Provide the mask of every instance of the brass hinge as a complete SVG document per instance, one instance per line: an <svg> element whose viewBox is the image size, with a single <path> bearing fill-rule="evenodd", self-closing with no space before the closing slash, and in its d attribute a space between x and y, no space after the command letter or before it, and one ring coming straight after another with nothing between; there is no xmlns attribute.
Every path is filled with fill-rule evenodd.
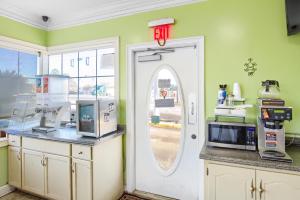
<svg viewBox="0 0 300 200"><path fill-rule="evenodd" d="M206 174L208 177L209 173L209 168L207 168L206 170Z"/></svg>

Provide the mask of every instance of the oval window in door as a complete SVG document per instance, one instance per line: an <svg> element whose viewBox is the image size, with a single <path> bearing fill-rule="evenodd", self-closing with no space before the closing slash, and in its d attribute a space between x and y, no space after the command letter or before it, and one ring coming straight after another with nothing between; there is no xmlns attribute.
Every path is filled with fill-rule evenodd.
<svg viewBox="0 0 300 200"><path fill-rule="evenodd" d="M175 72L169 67L162 67L154 75L151 81L149 96L149 101L148 124L151 148L155 159L160 169L169 174L173 172L180 160L183 143L183 138L184 113L181 86Z"/></svg>

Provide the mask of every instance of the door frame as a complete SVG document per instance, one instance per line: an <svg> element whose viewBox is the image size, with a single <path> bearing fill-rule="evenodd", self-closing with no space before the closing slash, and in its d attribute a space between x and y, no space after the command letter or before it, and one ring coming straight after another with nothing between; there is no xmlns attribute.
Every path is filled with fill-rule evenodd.
<svg viewBox="0 0 300 200"><path fill-rule="evenodd" d="M130 193L134 192L136 188L136 177L135 146L135 56L136 52L143 51L149 49L159 49L162 47L158 47L157 43L153 42L147 42L149 43L136 44L127 46L127 66L126 70L127 76L127 86L126 109L126 170L125 190ZM204 144L205 138L205 94L204 67L204 36L198 36L196 37L192 37L179 39L175 39L168 41L164 48L172 48L190 46L195 46L197 49L197 70L199 75L198 82L199 87L198 96L198 110L199 138L200 148ZM204 178L200 182L199 194L199 198L202 199L204 198ZM202 176L198 178L204 177L204 163L199 158L201 175ZM200 154L201 149L199 149Z"/></svg>

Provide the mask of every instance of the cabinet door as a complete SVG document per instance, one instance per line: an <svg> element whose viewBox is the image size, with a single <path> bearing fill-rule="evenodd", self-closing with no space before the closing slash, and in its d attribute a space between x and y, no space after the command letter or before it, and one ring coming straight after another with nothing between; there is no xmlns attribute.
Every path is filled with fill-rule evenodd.
<svg viewBox="0 0 300 200"><path fill-rule="evenodd" d="M257 170L256 174L256 178L257 182L256 181L257 195L257 200L299 200L300 198L300 176L287 174L284 174L272 172L261 171Z"/></svg>
<svg viewBox="0 0 300 200"><path fill-rule="evenodd" d="M15 187L20 188L21 188L21 151L20 147L17 147L9 146L8 151L8 180L9 184Z"/></svg>
<svg viewBox="0 0 300 200"><path fill-rule="evenodd" d="M73 200L92 200L92 162L90 161L86 161L77 159L73 159L72 167L72 171L73 183L72 181L73 187ZM102 177L97 177L100 178Z"/></svg>
<svg viewBox="0 0 300 200"><path fill-rule="evenodd" d="M69 157L58 156L58 155L45 154L45 173L46 177L45 182L46 185L45 190L45 196L52 199L61 200L67 200L71 199L71 162Z"/></svg>
<svg viewBox="0 0 300 200"><path fill-rule="evenodd" d="M43 154L40 152L33 151L25 149L23 149L22 154L22 189L26 190L33 193L40 195L44 195L44 171L43 158Z"/></svg>
<svg viewBox="0 0 300 200"><path fill-rule="evenodd" d="M206 178L206 200L255 200L255 170L233 167L218 165L212 164L208 164L208 175Z"/></svg>

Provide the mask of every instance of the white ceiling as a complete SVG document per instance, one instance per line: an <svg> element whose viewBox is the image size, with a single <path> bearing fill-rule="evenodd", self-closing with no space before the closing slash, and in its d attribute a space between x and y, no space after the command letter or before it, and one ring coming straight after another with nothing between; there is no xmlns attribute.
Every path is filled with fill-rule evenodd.
<svg viewBox="0 0 300 200"><path fill-rule="evenodd" d="M205 0L0 0L0 16L4 16L33 26L48 30L58 29L88 23L129 15L137 13L170 7L199 2ZM41 16L44 15L49 16L50 20L46 23L42 21Z"/></svg>

